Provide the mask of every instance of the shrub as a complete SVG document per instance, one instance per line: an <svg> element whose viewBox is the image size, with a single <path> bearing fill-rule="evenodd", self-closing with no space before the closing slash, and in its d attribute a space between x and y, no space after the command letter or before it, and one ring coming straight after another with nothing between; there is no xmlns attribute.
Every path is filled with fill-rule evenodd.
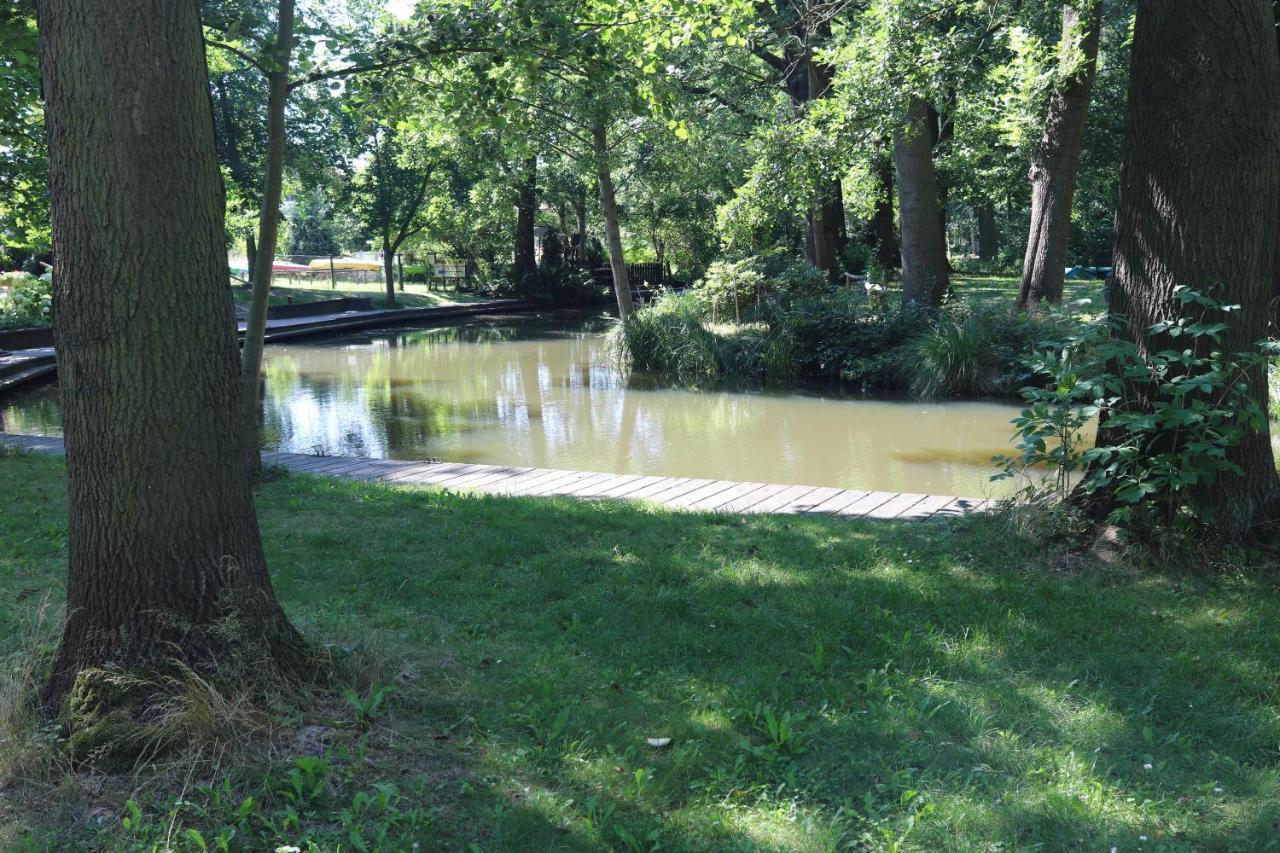
<svg viewBox="0 0 1280 853"><path fill-rule="evenodd" d="M24 272L0 273L0 328L18 328L28 326L46 326L52 321L52 282L50 273L37 277Z"/></svg>
<svg viewBox="0 0 1280 853"><path fill-rule="evenodd" d="M1179 348L1146 352L1130 342L1105 336L1105 330L1088 329L1045 346L1044 351L1029 361L1029 367L1050 379L1045 385L1025 387L1023 394L1029 404L1015 421L1020 455L1006 460L1005 476L1012 476L1038 465L1056 470L1059 496L1065 496L1065 480L1072 471L1084 469L1083 489L1087 493L1106 493L1117 505L1110 515L1112 523L1127 523L1138 518L1167 525L1188 514L1198 522L1213 523L1212 512L1194 501L1194 490L1224 475L1244 473L1227 455L1249 432L1265 428L1267 415L1252 397L1250 375L1262 369L1280 346L1269 341L1250 351L1224 354L1220 345L1230 307L1183 287L1176 294L1189 315L1156 323L1147 331L1176 340ZM1086 449L1080 433L1095 415L1100 418L1099 434L1107 443ZM1127 382L1148 386L1153 405L1126 397Z"/></svg>

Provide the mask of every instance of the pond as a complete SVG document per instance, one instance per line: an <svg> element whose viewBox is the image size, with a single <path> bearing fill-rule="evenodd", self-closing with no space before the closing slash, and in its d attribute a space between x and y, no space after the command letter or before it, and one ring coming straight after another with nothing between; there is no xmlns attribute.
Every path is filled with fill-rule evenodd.
<svg viewBox="0 0 1280 853"><path fill-rule="evenodd" d="M990 482L993 455L1008 452L1016 406L993 402L931 402L870 400L847 395L687 389L666 386L645 375L624 376L616 370L604 340L609 318L597 315L552 313L494 317L443 327L378 331L268 346L265 355L265 447L296 452L401 459L429 459L622 473L721 479L984 497L1008 492L1009 484ZM55 386L47 384L0 399L0 427L11 432L58 434L60 422Z"/></svg>

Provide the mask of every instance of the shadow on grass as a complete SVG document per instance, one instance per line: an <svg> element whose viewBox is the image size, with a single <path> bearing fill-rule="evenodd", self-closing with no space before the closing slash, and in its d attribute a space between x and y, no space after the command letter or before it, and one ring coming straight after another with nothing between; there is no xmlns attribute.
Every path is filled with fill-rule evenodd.
<svg viewBox="0 0 1280 853"><path fill-rule="evenodd" d="M962 847L984 840L1061 848L1137 842L1140 834L1184 846L1266 846L1280 812L1275 694L1280 656L1274 589L1263 580L1133 576L1117 571L1061 576L1046 571L1035 548L992 520L916 525L676 514L627 506L471 497L297 478L264 495L264 524L279 585L290 609L321 634L358 634L422 665L423 693L446 699L474 747L481 776L495 781L474 820L506 840L491 850L587 842L617 845L660 840L666 847L790 849L809 839ZM672 738L669 746L650 748L648 737ZM785 714L792 734L778 733Z"/></svg>
<svg viewBox="0 0 1280 853"><path fill-rule="evenodd" d="M1045 554L995 519L896 525L802 518L693 515L622 504L475 497L291 476L263 488L259 509L276 585L291 615L315 639L350 644L387 662L381 677L398 688L369 742L368 773L391 780L434 815L427 847L487 849L827 849L855 843L867 847L1129 849L1147 840L1166 849L1268 849L1280 835L1278 591L1274 576L1214 577L1095 568L1064 576L1045 569ZM0 458L0 484L8 498L0 524L0 628L10 628L38 591L59 585L65 557L60 461Z"/></svg>

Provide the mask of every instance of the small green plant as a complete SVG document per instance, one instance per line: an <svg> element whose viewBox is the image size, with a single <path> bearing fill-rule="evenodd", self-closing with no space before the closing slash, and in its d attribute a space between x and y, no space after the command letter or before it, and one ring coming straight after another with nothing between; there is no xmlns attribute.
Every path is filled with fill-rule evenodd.
<svg viewBox="0 0 1280 853"><path fill-rule="evenodd" d="M794 717L790 711L779 713L770 705L761 704L756 707L753 717L756 730L766 739L765 748L773 755L793 756L803 751L802 741L798 728L802 718L798 715Z"/></svg>
<svg viewBox="0 0 1280 853"><path fill-rule="evenodd" d="M818 640L811 655L811 661L816 675L821 676L827 674L827 663L824 644Z"/></svg>
<svg viewBox="0 0 1280 853"><path fill-rule="evenodd" d="M367 730L385 713L388 698L394 689L394 685L374 685L366 697L362 697L352 688L344 689L344 696L348 704L355 712L357 721L361 728Z"/></svg>

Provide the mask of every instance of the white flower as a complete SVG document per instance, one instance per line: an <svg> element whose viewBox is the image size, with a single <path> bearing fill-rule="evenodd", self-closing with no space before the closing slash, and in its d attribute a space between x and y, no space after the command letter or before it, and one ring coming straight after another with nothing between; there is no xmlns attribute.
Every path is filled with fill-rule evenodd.
<svg viewBox="0 0 1280 853"><path fill-rule="evenodd" d="M1140 835L1139 837L1139 841L1144 842L1148 841L1148 837L1144 835Z"/></svg>
<svg viewBox="0 0 1280 853"><path fill-rule="evenodd" d="M1143 767L1145 770L1149 770L1153 769L1153 764L1149 762L1148 763L1144 763Z"/></svg>
<svg viewBox="0 0 1280 853"><path fill-rule="evenodd" d="M1214 787L1213 792L1219 794L1223 793L1223 788L1219 787Z"/></svg>

